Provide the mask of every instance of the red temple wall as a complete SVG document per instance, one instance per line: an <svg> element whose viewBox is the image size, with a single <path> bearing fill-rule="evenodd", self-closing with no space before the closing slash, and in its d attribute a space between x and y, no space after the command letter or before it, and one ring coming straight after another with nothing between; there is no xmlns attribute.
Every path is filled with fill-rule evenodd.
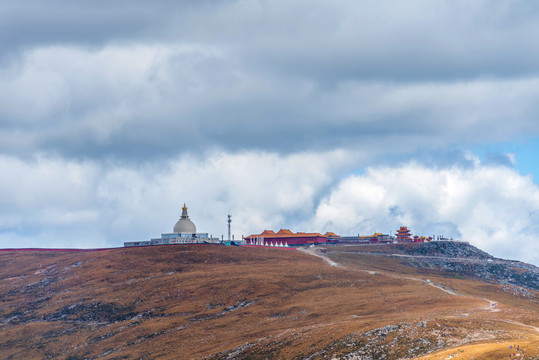
<svg viewBox="0 0 539 360"><path fill-rule="evenodd" d="M266 246L274 244L282 244L286 243L290 246L306 245L317 244L323 244L327 243L327 237L317 236L315 237L265 237L263 238L263 242ZM257 238L245 238L247 244L256 244Z"/></svg>

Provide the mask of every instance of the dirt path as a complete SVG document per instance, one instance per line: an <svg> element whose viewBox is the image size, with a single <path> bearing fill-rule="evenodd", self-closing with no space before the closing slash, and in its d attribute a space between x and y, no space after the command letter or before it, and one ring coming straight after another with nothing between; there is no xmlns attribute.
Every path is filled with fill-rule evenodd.
<svg viewBox="0 0 539 360"><path fill-rule="evenodd" d="M459 294L455 292L451 289L446 288L441 285L439 285L431 282L427 284L430 285L447 293L451 295L460 296L462 296L462 294ZM423 280L421 279L416 279L421 281Z"/></svg>
<svg viewBox="0 0 539 360"><path fill-rule="evenodd" d="M535 330L537 332L539 332L539 327L537 327L519 322L517 321L506 319L499 319L499 321L503 321L507 323L508 323L525 327Z"/></svg>
<svg viewBox="0 0 539 360"><path fill-rule="evenodd" d="M452 289L448 288L443 285L434 283L429 280L427 280L420 278L390 274L383 272L360 269L354 268L353 270L366 272L372 275L383 275L389 277L401 279L405 279L414 281L418 281L436 288L448 294L455 296L464 296L456 292ZM332 260L326 256L317 251L317 249L309 247L310 248L298 248L298 250L302 251L311 255L316 256L322 259L331 266L336 267L347 268L351 269L353 268L346 267ZM497 307L497 302L484 298L480 298L488 303L488 311L495 312L500 310Z"/></svg>
<svg viewBox="0 0 539 360"><path fill-rule="evenodd" d="M372 275L378 274L393 278L404 279L421 282L434 287L451 295L461 296L459 294L450 289L447 288L442 285L436 284L424 279L412 277L402 276L384 273L384 272L375 271L360 269L355 269L353 270L366 272ZM316 256L322 259L331 266L344 268L346 267L330 259L326 256L318 252L316 248L312 248L298 248L298 250L302 251L311 255ZM484 299L488 302L490 300Z"/></svg>
<svg viewBox="0 0 539 360"><path fill-rule="evenodd" d="M311 255L316 256L322 259L331 266L334 267L345 267L340 264L332 260L316 251L316 250L317 249L308 247L309 248L298 248L298 250L302 251Z"/></svg>

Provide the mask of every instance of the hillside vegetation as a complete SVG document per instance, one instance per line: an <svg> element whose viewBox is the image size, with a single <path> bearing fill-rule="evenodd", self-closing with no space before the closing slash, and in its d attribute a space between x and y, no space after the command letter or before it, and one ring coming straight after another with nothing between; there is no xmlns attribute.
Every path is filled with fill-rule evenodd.
<svg viewBox="0 0 539 360"><path fill-rule="evenodd" d="M518 342L527 357L539 356L538 319L539 304L534 290L528 289L531 297L504 291L504 285L482 282L448 273L436 268L413 268L403 258L353 251L348 248L327 248L326 254L309 248L313 253L284 249L206 245L172 245L83 252L59 251L0 251L0 357L4 359L197 359L389 359L412 358L427 355L434 359L450 356L437 351L471 351L481 352L479 346L494 346L489 356L508 358L509 350L500 344ZM338 266L328 266L329 256Z"/></svg>

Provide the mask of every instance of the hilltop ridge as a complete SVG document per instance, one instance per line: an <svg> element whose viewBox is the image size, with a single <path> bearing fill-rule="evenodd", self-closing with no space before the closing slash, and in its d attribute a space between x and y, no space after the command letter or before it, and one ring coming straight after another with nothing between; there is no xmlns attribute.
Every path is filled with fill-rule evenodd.
<svg viewBox="0 0 539 360"><path fill-rule="evenodd" d="M435 267L411 267L407 257L381 254L346 246L310 248L339 266L330 266L319 258L301 252L274 248L207 245L170 245L80 252L66 251L0 251L0 316L0 353L8 359L269 359L410 359L462 346L472 347L488 345L496 354L507 355L497 342L518 341L529 355L539 356L538 318L539 306L536 290L527 290L533 297L504 291L504 286L453 275Z"/></svg>

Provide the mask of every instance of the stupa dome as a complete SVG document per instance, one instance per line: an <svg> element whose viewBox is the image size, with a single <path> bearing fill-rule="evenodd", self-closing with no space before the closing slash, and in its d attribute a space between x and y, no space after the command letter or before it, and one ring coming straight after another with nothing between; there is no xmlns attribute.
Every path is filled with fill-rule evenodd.
<svg viewBox="0 0 539 360"><path fill-rule="evenodd" d="M190 220L187 212L187 208L185 204L184 205L182 209L182 214L180 218L176 224L175 224L173 229L173 233L184 233L195 234L196 232L196 227L194 223Z"/></svg>

